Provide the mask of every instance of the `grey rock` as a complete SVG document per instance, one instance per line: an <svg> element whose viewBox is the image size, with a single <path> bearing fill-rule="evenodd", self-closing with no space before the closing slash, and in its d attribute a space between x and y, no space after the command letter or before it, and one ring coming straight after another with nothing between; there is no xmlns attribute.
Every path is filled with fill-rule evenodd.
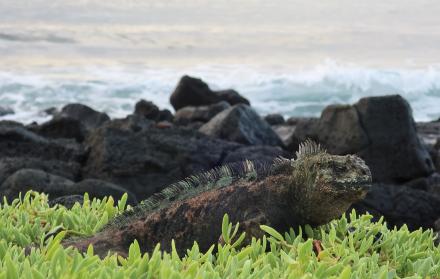
<svg viewBox="0 0 440 279"><path fill-rule="evenodd" d="M50 198L54 198L65 195L65 189L70 186L74 185L74 182L65 178L55 175L50 174L40 170L28 169L21 169L10 176L1 184L0 189L1 196L5 196L9 201L11 201L19 196L20 191L23 194L30 190L47 193L50 194Z"/></svg>
<svg viewBox="0 0 440 279"><path fill-rule="evenodd" d="M58 117L50 120L40 125L33 125L28 128L32 131L44 137L57 139L58 138L73 138L78 142L82 142L87 135L87 131L85 127L79 120L67 117Z"/></svg>
<svg viewBox="0 0 440 279"><path fill-rule="evenodd" d="M302 142L308 139L313 139L311 140L319 141L318 139L319 127L319 118L298 118L295 122L295 130L293 136L297 139L291 141L297 141ZM291 126L292 121L288 121L287 124L288 122Z"/></svg>
<svg viewBox="0 0 440 279"><path fill-rule="evenodd" d="M433 195L436 195L440 197L440 174L438 173L434 173L430 175L431 176L417 178L406 183L404 185L413 189L423 190L424 191L429 193Z"/></svg>
<svg viewBox="0 0 440 279"><path fill-rule="evenodd" d="M147 130L134 133L132 131L117 129L109 127L102 127L91 134L86 141L90 153L84 169L84 177L101 179L122 186L132 192L140 199L147 197L174 182L190 175L219 165L226 154L238 148L240 145L215 139L211 139L198 132L178 128L170 129L160 129L153 127Z"/></svg>
<svg viewBox="0 0 440 279"><path fill-rule="evenodd" d="M8 200L12 200L18 196L20 192L23 194L30 190L47 193L51 200L60 197L74 195L83 195L87 192L90 198L99 198L101 199L106 196L111 196L118 201L124 193L128 193L128 203L132 205L137 204L137 200L134 194L127 190L119 186L105 181L93 179L87 179L76 183L63 177L51 174L40 170L32 169L20 169L7 178L0 186L0 194L5 196Z"/></svg>
<svg viewBox="0 0 440 279"><path fill-rule="evenodd" d="M153 102L144 100L142 99L136 103L135 108L134 115L138 115L157 122L164 121L169 121L169 122L173 121L174 116L172 114L169 110L165 109L166 110L159 110L159 109Z"/></svg>
<svg viewBox="0 0 440 279"><path fill-rule="evenodd" d="M225 101L232 105L238 104L239 103L250 104L248 100L241 96L234 90L224 90L215 92L210 89L207 84L200 79L195 78L188 76L183 76L180 80L170 98L170 102L173 107L176 111L184 107L189 106L202 106L217 103L221 101Z"/></svg>
<svg viewBox="0 0 440 279"><path fill-rule="evenodd" d="M126 117L122 119L114 119L106 123L103 127L107 128L111 128L123 130L127 131L138 132L147 130L155 126L155 121L151 120L139 115L133 114L134 115L129 115Z"/></svg>
<svg viewBox="0 0 440 279"><path fill-rule="evenodd" d="M286 150L288 150L291 154L295 154L295 153L299 148L299 144L301 143L298 139L295 134L296 128L296 126L283 124L284 125L280 125L272 126L273 129L280 138L282 141L284 145Z"/></svg>
<svg viewBox="0 0 440 279"><path fill-rule="evenodd" d="M323 112L319 121L317 132L319 141L333 154L356 154L363 158L371 169L374 181L400 183L419 177L429 176L434 170L434 165L425 147L419 139L416 131L411 109L408 103L400 95L390 95L392 96L372 97L364 98L352 106L340 105L329 106Z"/></svg>
<svg viewBox="0 0 440 279"><path fill-rule="evenodd" d="M80 177L81 169L81 165L75 162L66 162L58 160L48 160L39 158L25 157L4 157L0 159L0 186L4 181L4 180L20 169L34 169L43 171L51 173L58 176L64 177L68 179L73 181L77 181Z"/></svg>
<svg viewBox="0 0 440 279"><path fill-rule="evenodd" d="M214 91L214 93L218 96L220 100L225 101L231 105L243 104L250 105L250 103L247 99L242 96L236 91L232 89L228 89L226 90Z"/></svg>
<svg viewBox="0 0 440 279"><path fill-rule="evenodd" d="M284 117L282 115L278 114L269 114L264 117L264 120L271 125L280 125L285 123Z"/></svg>
<svg viewBox="0 0 440 279"><path fill-rule="evenodd" d="M105 113L99 112L87 106L80 104L74 103L76 104L69 104L63 107L60 113L55 117L68 117L79 121L88 129L94 129L99 127L106 122L110 120L109 116Z"/></svg>
<svg viewBox="0 0 440 279"><path fill-rule="evenodd" d="M322 113L319 122L318 130L319 132L319 141L325 143L327 149L333 154L354 154L366 148L370 142L367 134L363 127L356 107L347 105L332 105L325 108ZM381 118L385 118L384 114Z"/></svg>
<svg viewBox="0 0 440 279"><path fill-rule="evenodd" d="M148 119L155 120L157 120L159 116L159 109L153 102L144 100L142 99L135 104L135 109L134 114L136 115L140 115Z"/></svg>
<svg viewBox="0 0 440 279"><path fill-rule="evenodd" d="M412 230L420 228L432 228L435 222L440 216L440 197L424 191L401 185L379 184L375 184L367 195L365 199L353 206L359 213L369 212L378 218L383 215L387 223L391 228L395 226L399 227L405 224Z"/></svg>
<svg viewBox="0 0 440 279"><path fill-rule="evenodd" d="M216 115L221 112L231 107L228 102L223 101L211 105L194 107L195 106L189 106L179 109L175 114L174 122L181 125L188 125L189 123L198 122L206 123Z"/></svg>
<svg viewBox="0 0 440 279"><path fill-rule="evenodd" d="M0 157L27 157L38 158L48 160L55 160L75 162L80 162L85 159L86 153L81 146L73 140L55 139L49 140L28 130L23 127L18 126L0 125Z"/></svg>
<svg viewBox="0 0 440 279"><path fill-rule="evenodd" d="M246 105L240 104L232 107L218 114L207 123L202 126L198 131L210 136L249 145L265 145L282 146L283 144L279 137L273 130L268 123L263 120L252 108Z"/></svg>

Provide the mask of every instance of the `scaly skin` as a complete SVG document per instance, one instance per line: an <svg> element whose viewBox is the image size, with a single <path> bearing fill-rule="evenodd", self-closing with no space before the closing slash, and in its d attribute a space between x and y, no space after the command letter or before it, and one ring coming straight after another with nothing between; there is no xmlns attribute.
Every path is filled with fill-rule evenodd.
<svg viewBox="0 0 440 279"><path fill-rule="evenodd" d="M116 252L124 256L127 255L129 245L136 238L143 252L152 251L157 243L161 243L162 249L170 251L171 247L171 240L174 239L178 251L184 251L192 246L195 240L203 252L219 240L221 233L221 221L224 214L228 213L232 222L240 222L240 228L247 233L248 239L252 236L262 236L259 227L262 223L281 231L307 224L315 226L324 224L342 215L351 204L364 198L371 184L371 172L362 159L353 155L342 156L330 155L312 142L305 142L300 148L296 160L278 160L267 176L255 180L243 179L229 180L230 184L213 186L190 195L183 195L179 192L180 198L176 198L167 199L165 194L155 198L166 199L166 202L159 202L154 205L136 207L132 213L121 216L107 226L100 232L90 238L66 240L64 246L73 246L85 252L89 244L93 244L95 253L103 257L109 252ZM164 191L169 194L173 191Z"/></svg>

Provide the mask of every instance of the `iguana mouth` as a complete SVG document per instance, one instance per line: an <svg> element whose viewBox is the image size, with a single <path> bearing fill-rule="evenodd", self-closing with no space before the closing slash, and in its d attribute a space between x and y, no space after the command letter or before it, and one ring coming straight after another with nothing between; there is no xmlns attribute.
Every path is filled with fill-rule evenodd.
<svg viewBox="0 0 440 279"><path fill-rule="evenodd" d="M370 176L366 176L364 177L360 177L354 180L354 179L340 181L336 181L336 186L341 189L346 190L357 190L366 191L370 190L372 181Z"/></svg>

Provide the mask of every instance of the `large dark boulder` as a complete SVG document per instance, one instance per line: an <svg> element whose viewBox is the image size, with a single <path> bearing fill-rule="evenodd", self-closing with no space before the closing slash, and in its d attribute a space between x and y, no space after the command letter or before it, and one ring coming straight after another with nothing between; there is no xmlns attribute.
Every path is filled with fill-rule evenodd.
<svg viewBox="0 0 440 279"><path fill-rule="evenodd" d="M4 181L4 180L20 169L34 169L43 171L51 173L55 175L60 176L73 181L77 181L80 177L81 169L81 165L76 162L67 162L59 160L48 160L39 158L25 157L5 157L0 159L0 186Z"/></svg>
<svg viewBox="0 0 440 279"><path fill-rule="evenodd" d="M333 154L354 154L366 148L370 143L367 133L362 125L361 119L356 107L348 105L330 105L324 109L319 120L319 124L318 129L319 133L318 137L320 142L325 143L326 148ZM381 118L386 118L386 115L382 115ZM373 177L375 176L373 172Z"/></svg>
<svg viewBox="0 0 440 279"><path fill-rule="evenodd" d="M282 146L283 144L277 134L272 130L271 126L260 117L249 105L240 104L232 107L218 114L207 123L200 127L199 131L210 136L249 145L263 145Z"/></svg>
<svg viewBox="0 0 440 279"><path fill-rule="evenodd" d="M148 119L155 120L159 117L159 109L153 102L144 100L145 99L142 99L136 103L135 106L134 114L136 115L140 115Z"/></svg>
<svg viewBox="0 0 440 279"><path fill-rule="evenodd" d="M84 169L84 176L90 178L96 178L112 182L134 192L139 199L144 198L176 181L195 173L220 165L225 155L241 146L240 145L215 139L211 139L198 132L178 128L170 129L160 129L152 127L144 131L135 132L111 127L103 127L92 133L86 141L90 154Z"/></svg>
<svg viewBox="0 0 440 279"><path fill-rule="evenodd" d="M435 222L440 216L440 196L421 190L401 185L375 184L367 195L365 199L353 206L360 213L369 212L378 218L383 216L390 227L397 226L399 227L405 224L412 230L417 229L421 227L426 228L432 228Z"/></svg>
<svg viewBox="0 0 440 279"><path fill-rule="evenodd" d="M342 105L335 105L327 107L322 113L318 126L318 138L332 154L357 154L364 159L371 170L374 181L400 183L419 177L427 176L434 171L433 163L425 147L419 139L416 131L411 109L408 103L399 95L372 97L364 98L352 106Z"/></svg>
<svg viewBox="0 0 440 279"><path fill-rule="evenodd" d="M141 117L155 121L169 121L169 122L173 121L173 117L172 113L168 110L161 110L152 102L141 99L141 100L136 103L135 106L134 115L143 116Z"/></svg>
<svg viewBox="0 0 440 279"><path fill-rule="evenodd" d="M21 169L10 176L0 185L0 196L5 196L10 201L18 197L20 192L23 194L30 190L47 193L50 194L50 198L54 198L65 195L66 189L74 185L74 182L65 178L39 170L29 169Z"/></svg>
<svg viewBox="0 0 440 279"><path fill-rule="evenodd" d="M99 112L85 105L76 103L74 104L69 104L63 107L60 113L54 117L66 117L78 120L88 129L94 129L101 126L101 125L110 120L109 116L105 113Z"/></svg>
<svg viewBox="0 0 440 279"><path fill-rule="evenodd" d="M32 131L42 136L49 138L72 138L79 142L82 142L86 136L87 132L85 127L79 120L67 117L56 117L40 125L32 125L28 128Z"/></svg>
<svg viewBox="0 0 440 279"><path fill-rule="evenodd" d="M219 113L231 107L228 102L223 101L211 105L203 106L199 106L195 107L193 106L189 106L179 109L175 114L174 123L181 125L187 125L194 122L200 122L205 123L207 122Z"/></svg>
<svg viewBox="0 0 440 279"><path fill-rule="evenodd" d="M250 104L248 100L241 96L234 90L212 91L207 84L200 79L187 76L183 76L180 80L170 98L170 102L176 111L186 106L200 106L213 104L221 101L225 101L232 105L238 104L239 103Z"/></svg>
<svg viewBox="0 0 440 279"><path fill-rule="evenodd" d="M27 191L32 190L48 194L50 199L54 199L59 197L73 195L82 195L87 192L91 198L102 198L106 196L112 196L117 200L121 198L123 194L127 192L129 204L136 204L137 200L134 194L127 190L117 185L104 181L93 179L87 179L76 183L63 177L39 170L33 169L20 169L4 180L0 187L0 196L5 196L8 200L12 200L18 196L20 192L24 194Z"/></svg>
<svg viewBox="0 0 440 279"><path fill-rule="evenodd" d="M285 123L285 119L284 118L281 114L273 113L275 114L269 114L264 117L264 119L268 124L273 125L281 125Z"/></svg>
<svg viewBox="0 0 440 279"><path fill-rule="evenodd" d="M80 162L85 158L86 154L81 146L73 140L53 139L49 140L28 130L23 127L17 126L0 125L0 157L27 157L38 158L46 160L54 160L74 162Z"/></svg>

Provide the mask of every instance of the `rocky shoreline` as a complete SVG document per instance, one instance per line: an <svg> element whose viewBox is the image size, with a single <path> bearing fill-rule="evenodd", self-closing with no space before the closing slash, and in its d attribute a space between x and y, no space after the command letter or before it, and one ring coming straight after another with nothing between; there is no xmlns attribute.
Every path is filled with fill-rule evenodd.
<svg viewBox="0 0 440 279"><path fill-rule="evenodd" d="M161 109L151 102L142 99L136 104L134 112L122 119L111 119L107 114L96 111L82 104L68 104L59 111L55 109L46 111L54 116L47 123L26 125L10 121L0 121L0 194L10 200L22 192L32 189L48 193L52 203L73 204L85 192L97 198L109 195L119 198L124 192L128 192L130 204L134 204L172 183L192 174L227 163L246 159L262 161L267 161L279 156L291 158L301 142L308 138L318 141L334 154L357 154L364 159L372 171L374 186L364 201L353 206L360 212L368 211L378 217L383 215L390 226L406 224L412 229L420 227L440 229L440 121L421 123L414 122L409 104L399 95L363 98L353 105L333 105L326 107L319 118L284 118L277 114L260 117L251 106L250 102L233 89L213 91L200 79L183 76L170 96L170 101L176 112Z"/></svg>

